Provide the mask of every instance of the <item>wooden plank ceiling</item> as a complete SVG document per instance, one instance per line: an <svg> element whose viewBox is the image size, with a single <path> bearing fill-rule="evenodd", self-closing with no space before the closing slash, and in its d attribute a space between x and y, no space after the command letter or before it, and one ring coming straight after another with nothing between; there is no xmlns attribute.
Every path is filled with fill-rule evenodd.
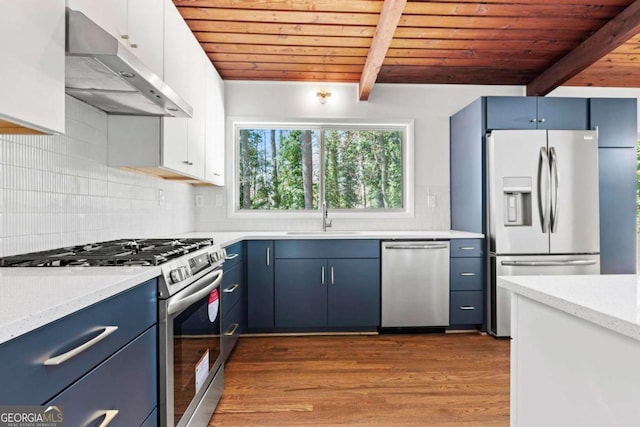
<svg viewBox="0 0 640 427"><path fill-rule="evenodd" d="M366 99L366 79L379 83L473 84L528 85L568 54L581 56L581 42L592 51L595 42L600 50L618 48L582 71L563 68L565 75L554 82L547 77L541 87L559 85L640 87L640 37L628 39L640 24L640 13L630 13L632 7L640 7L640 0L556 0L424 1L370 0L173 0L223 78L227 80L251 80L361 82L361 99ZM385 1L387 9L401 7L399 19L391 13L381 15ZM617 26L606 24L627 9L628 16L619 17ZM628 30L623 34L618 30L622 24ZM544 94L550 90L542 88L535 93ZM384 44L386 31L389 40Z"/></svg>

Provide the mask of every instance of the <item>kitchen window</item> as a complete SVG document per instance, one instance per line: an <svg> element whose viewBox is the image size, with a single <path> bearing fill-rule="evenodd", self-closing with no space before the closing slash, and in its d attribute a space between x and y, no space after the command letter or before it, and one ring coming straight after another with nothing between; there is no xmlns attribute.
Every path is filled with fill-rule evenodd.
<svg viewBox="0 0 640 427"><path fill-rule="evenodd" d="M236 167L235 182L236 212L317 212L325 200L331 210L347 213L407 213L409 178L412 174L407 165L410 125L304 125L252 124L235 124Z"/></svg>

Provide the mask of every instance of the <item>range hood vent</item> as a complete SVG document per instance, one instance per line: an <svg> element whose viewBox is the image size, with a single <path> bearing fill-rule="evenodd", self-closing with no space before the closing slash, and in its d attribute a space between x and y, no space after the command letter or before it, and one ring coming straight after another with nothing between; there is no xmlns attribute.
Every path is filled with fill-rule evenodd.
<svg viewBox="0 0 640 427"><path fill-rule="evenodd" d="M185 101L114 37L82 13L66 8L66 60L65 83L66 93L110 114L182 117L191 117L193 113L191 106Z"/></svg>

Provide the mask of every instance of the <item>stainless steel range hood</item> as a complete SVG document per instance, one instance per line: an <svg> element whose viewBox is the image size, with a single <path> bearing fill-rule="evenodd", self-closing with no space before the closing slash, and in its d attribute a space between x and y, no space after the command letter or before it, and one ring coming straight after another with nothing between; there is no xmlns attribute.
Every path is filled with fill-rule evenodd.
<svg viewBox="0 0 640 427"><path fill-rule="evenodd" d="M65 79L66 93L111 114L186 117L191 117L193 113L191 106L185 101L114 37L80 12L66 8L66 64Z"/></svg>

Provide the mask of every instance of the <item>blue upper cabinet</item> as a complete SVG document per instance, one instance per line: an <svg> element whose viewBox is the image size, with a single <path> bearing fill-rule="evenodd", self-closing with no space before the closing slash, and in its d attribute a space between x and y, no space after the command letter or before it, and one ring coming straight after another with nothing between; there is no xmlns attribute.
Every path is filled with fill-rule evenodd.
<svg viewBox="0 0 640 427"><path fill-rule="evenodd" d="M536 97L486 97L486 129L537 129Z"/></svg>
<svg viewBox="0 0 640 427"><path fill-rule="evenodd" d="M486 97L486 126L487 130L496 129L569 129L584 130L588 129L588 100L584 98L530 97Z"/></svg>
<svg viewBox="0 0 640 427"><path fill-rule="evenodd" d="M637 100L634 98L592 98L590 101L590 129L598 129L598 135L599 147L635 147L638 138L637 131Z"/></svg>
<svg viewBox="0 0 640 427"><path fill-rule="evenodd" d="M583 98L537 97L537 111L538 129L561 130L588 130L588 100Z"/></svg>

